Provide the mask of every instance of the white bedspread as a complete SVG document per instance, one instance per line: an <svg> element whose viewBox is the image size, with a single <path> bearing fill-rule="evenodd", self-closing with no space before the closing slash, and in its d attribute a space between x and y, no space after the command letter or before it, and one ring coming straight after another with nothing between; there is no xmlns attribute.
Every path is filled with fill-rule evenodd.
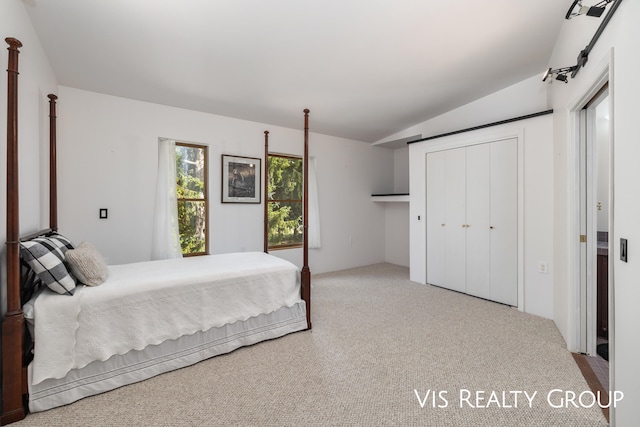
<svg viewBox="0 0 640 427"><path fill-rule="evenodd" d="M238 253L109 266L109 279L98 287L80 287L72 297L56 294L47 290L38 297L35 303L35 349L32 384L37 384L48 378L63 378L71 369L81 368L96 360L104 361L113 355L141 349L171 339L272 312L283 306L290 307L300 301L299 270L295 265L264 253Z"/></svg>

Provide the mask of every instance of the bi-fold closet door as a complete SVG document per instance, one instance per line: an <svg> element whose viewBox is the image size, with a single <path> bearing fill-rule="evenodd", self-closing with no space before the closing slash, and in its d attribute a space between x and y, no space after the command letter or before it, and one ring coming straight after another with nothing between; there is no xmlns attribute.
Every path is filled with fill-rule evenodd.
<svg viewBox="0 0 640 427"><path fill-rule="evenodd" d="M518 222L517 208L518 204L517 139L508 139L464 147L427 153L427 283L510 305L517 306L517 277L518 251L517 236Z"/></svg>

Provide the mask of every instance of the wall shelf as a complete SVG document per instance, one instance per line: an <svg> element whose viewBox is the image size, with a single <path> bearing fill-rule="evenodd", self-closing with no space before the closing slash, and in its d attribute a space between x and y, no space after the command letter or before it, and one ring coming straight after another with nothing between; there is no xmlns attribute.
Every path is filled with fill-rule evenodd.
<svg viewBox="0 0 640 427"><path fill-rule="evenodd" d="M387 194L372 194L371 200L375 202L409 202L409 193L391 193Z"/></svg>

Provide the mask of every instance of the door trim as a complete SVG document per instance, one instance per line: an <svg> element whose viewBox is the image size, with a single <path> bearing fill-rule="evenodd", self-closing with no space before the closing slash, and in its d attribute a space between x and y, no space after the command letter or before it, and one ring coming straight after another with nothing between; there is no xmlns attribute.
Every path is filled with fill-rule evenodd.
<svg viewBox="0 0 640 427"><path fill-rule="evenodd" d="M568 108L567 140L569 145L567 153L567 186L568 194L574 195L569 200L567 223L568 255L567 261L569 286L567 311L568 315L567 345L570 351L580 351L580 335L586 323L581 323L580 295L581 291L580 276L581 272L579 236L580 232L579 210L580 206L579 192L580 184L579 177L580 119L579 115L588 102L595 97L600 89L608 82L609 92L610 122L609 141L609 252L610 261L608 268L608 297L609 317L608 321L609 345L609 386L611 390L615 390L615 270L615 257L618 251L614 242L616 237L614 220L615 214L615 193L614 170L615 137L614 128L615 116L614 47L608 53L596 66L591 80L586 81L584 90ZM615 425L615 408L611 408L611 425Z"/></svg>

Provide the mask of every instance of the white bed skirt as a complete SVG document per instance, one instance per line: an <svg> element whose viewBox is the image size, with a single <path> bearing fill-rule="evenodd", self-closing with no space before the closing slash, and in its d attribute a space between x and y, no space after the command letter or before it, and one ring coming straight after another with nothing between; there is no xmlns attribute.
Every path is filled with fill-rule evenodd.
<svg viewBox="0 0 640 427"><path fill-rule="evenodd" d="M306 312L304 300L290 307L283 307L273 312L198 333L166 341L158 345L151 345L140 351L133 350L123 355L116 355L103 362L94 362L81 369L74 369L61 379L48 379L36 385L31 384L31 364L29 368L29 408L31 412L38 412L71 403L83 398L147 379L160 374L191 365L211 357L230 352L240 347L283 336L290 333L306 329Z"/></svg>

